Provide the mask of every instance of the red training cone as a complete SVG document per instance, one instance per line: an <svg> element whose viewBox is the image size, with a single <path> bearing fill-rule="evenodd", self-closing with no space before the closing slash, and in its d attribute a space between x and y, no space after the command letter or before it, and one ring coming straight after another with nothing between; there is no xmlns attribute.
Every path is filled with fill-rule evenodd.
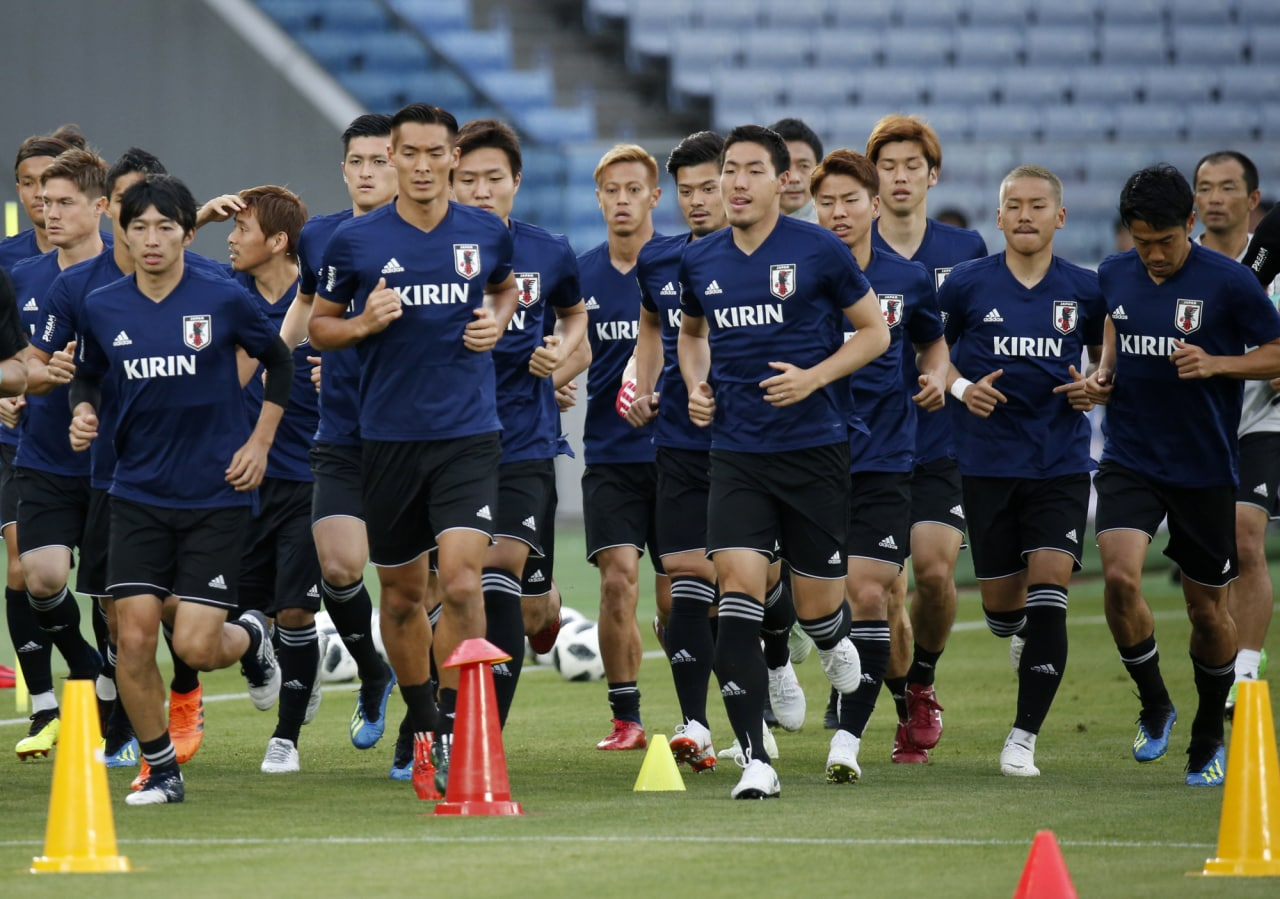
<svg viewBox="0 0 1280 899"><path fill-rule="evenodd" d="M1078 895L1071 880L1054 834L1050 831L1045 830L1037 832L1021 877L1014 894L1014 899L1078 899Z"/></svg>
<svg viewBox="0 0 1280 899"><path fill-rule="evenodd" d="M492 663L508 661L510 656L484 639L476 638L463 641L445 663L445 668L461 668L453 740L445 801L437 803L435 815L507 816L524 814L519 804L511 801L509 784L498 716L492 670Z"/></svg>

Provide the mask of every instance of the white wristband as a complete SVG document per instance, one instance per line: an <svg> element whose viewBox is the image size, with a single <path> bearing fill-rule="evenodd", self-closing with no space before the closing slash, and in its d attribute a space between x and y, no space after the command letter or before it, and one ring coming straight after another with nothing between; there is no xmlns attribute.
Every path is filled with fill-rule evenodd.
<svg viewBox="0 0 1280 899"><path fill-rule="evenodd" d="M974 383L963 377L959 377L952 384L949 391L956 400L963 402L964 394L965 390Z"/></svg>

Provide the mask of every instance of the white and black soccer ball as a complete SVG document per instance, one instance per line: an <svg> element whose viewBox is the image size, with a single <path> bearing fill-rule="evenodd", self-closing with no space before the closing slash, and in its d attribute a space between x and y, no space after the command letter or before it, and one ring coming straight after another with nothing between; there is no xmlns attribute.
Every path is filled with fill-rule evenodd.
<svg viewBox="0 0 1280 899"><path fill-rule="evenodd" d="M324 650L321 665L321 683L337 683L353 681L358 677L358 666L338 634L327 612L321 611L316 614L316 630L328 636L327 643L323 643Z"/></svg>
<svg viewBox="0 0 1280 899"><path fill-rule="evenodd" d="M568 681L595 681L604 677L604 666L599 644L598 623L584 619L562 628L552 652L554 668Z"/></svg>

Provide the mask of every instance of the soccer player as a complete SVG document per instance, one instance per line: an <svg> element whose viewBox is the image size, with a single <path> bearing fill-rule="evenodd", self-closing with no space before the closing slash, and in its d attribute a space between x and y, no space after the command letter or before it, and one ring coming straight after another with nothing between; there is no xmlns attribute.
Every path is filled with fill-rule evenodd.
<svg viewBox="0 0 1280 899"><path fill-rule="evenodd" d="M885 351L890 337L875 296L848 249L829 231L781 215L779 203L792 167L784 140L774 131L754 125L736 127L725 137L720 184L730 227L688 244L681 267L682 319L678 350L693 422L712 429L707 543L721 590L714 666L729 719L742 751L743 776L730 793L734 799L777 797L780 783L761 742L768 672L759 641L768 571L779 544L793 571L793 597L799 622L816 645L827 676L842 695L855 692L862 677L857 652L848 638L850 621L843 593L848 496L847 376ZM841 318L853 324L856 333L842 345Z"/></svg>
<svg viewBox="0 0 1280 899"><path fill-rule="evenodd" d="M1235 666L1235 680L1255 680L1262 676L1265 656L1263 646L1272 615L1272 584L1264 544L1269 520L1280 516L1280 406L1276 402L1280 382L1246 381L1239 433L1240 451L1239 489L1236 498L1235 524L1239 575L1229 586L1229 608L1237 629L1239 645ZM1257 167L1246 155L1233 151L1221 151L1204 156L1196 165L1193 178L1197 215L1206 228L1199 238L1201 245L1242 261L1252 235L1249 230L1250 215L1260 199ZM1236 687L1233 683L1225 711L1229 719L1234 711ZM1272 282L1269 291L1273 302L1280 301L1280 282Z"/></svg>
<svg viewBox="0 0 1280 899"><path fill-rule="evenodd" d="M996 223L1007 239L1004 252L956 266L937 294L955 360L949 390L971 413L957 419L956 446L970 528L973 559L988 627L997 636L1014 638L1011 654L1019 680L1016 716L1000 755L1000 771L1007 776L1038 776L1034 758L1037 737L1059 687L1067 663L1067 608L1070 577L1079 567L1090 497L1091 429L1085 414L1091 407L1078 368L1085 350L1095 364L1099 357L1106 312L1095 274L1054 255L1053 240L1066 218L1061 181L1048 169L1028 164L1011 170L1001 184Z"/></svg>
<svg viewBox="0 0 1280 899"><path fill-rule="evenodd" d="M391 159L398 175L399 195L393 203L338 226L324 253L324 278L311 313L310 334L313 346L321 351L357 345L360 368L359 423L362 440L362 494L371 559L381 579L380 624L386 649L411 716L415 734L414 786L424 798L446 784L459 671L442 666L461 641L486 633L482 573L492 534L501 451L491 350L516 308L517 290L511 267L511 234L496 216L449 201L450 176L457 163L457 124L451 112L417 102L401 109L392 119ZM437 548L443 609L433 637L426 610L429 552ZM432 642L440 670L439 710L429 685Z"/></svg>
<svg viewBox="0 0 1280 899"><path fill-rule="evenodd" d="M916 587L908 621L904 611L906 572L900 575L890 604L891 658L885 682L893 696L901 725L895 737L894 762L925 763L928 750L937 744L942 732L941 710L934 688L935 671L956 615L955 564L965 534L964 507L951 430L954 415L945 411L934 414L918 407L916 443L911 488L912 515L910 557ZM936 290L956 264L988 255L985 244L978 232L954 228L927 217L927 191L937 183L942 161L941 145L934 130L917 116L890 115L878 121L867 141L866 156L876 164L880 174L881 215L873 227L873 245L921 263L932 273ZM903 375L909 390L915 391L920 376L912 353L903 353Z"/></svg>
<svg viewBox="0 0 1280 899"><path fill-rule="evenodd" d="M489 641L512 656L506 664L494 670L495 695L501 724L505 724L518 682L524 655L525 624L522 579L529 558L544 557L551 538L547 512L554 516L555 464L559 440L559 418L552 375L583 341L588 320L579 287L577 258L566 239L511 217L522 178L522 156L518 137L510 127L491 118L470 122L458 133L459 162L452 179L457 202L482 209L499 217L511 234L518 306L493 352L498 412L503 428L498 502L494 524L495 540L484 560L484 597ZM554 333L544 336L548 318L555 318Z"/></svg>
<svg viewBox="0 0 1280 899"><path fill-rule="evenodd" d="M1104 571L1106 616L1121 657L1137 687L1142 707L1132 752L1139 763L1164 757L1177 714L1161 675L1152 614L1141 592L1141 573L1148 546L1162 520L1167 519L1171 538L1165 553L1178 565L1191 628L1190 650L1199 704L1192 723L1186 775L1187 785L1219 785L1224 781L1223 711L1233 680L1238 636L1227 606L1228 585L1237 575L1234 522L1243 380L1280 376L1280 316L1252 274L1234 261L1189 240L1195 222L1193 192L1183 176L1170 165L1157 165L1132 174L1120 192L1120 215L1133 235L1135 250L1104 260L1098 275L1109 314L1101 362L1087 382L1089 398L1108 403L1106 443L1097 476L1097 540Z"/></svg>
<svg viewBox="0 0 1280 899"><path fill-rule="evenodd" d="M237 579L253 494L265 471L269 449L287 401L293 366L287 347L243 288L229 279L185 264L183 251L194 235L197 206L186 185L168 176L151 175L124 193L120 218L135 264L135 274L93 292L85 302L76 375L71 387L71 446L84 451L98 435L100 394L113 393L119 411L113 438L119 453L111 490L109 589L116 602L119 648L117 683L150 771L140 790L125 798L131 806L183 802L186 790L164 719L164 686L155 660L161 618L171 620L177 654L199 670L215 670L241 662L256 706L270 708L281 686L264 616L250 611L232 622L225 620L237 602ZM266 364L265 402L252 432L244 416L237 362L237 346Z"/></svg>
<svg viewBox="0 0 1280 899"><path fill-rule="evenodd" d="M783 137L791 159L791 168L787 185L781 199L781 210L786 215L810 222L816 222L817 218L810 185L812 172L824 157L823 145L819 136L804 122L797 118L783 118L768 127Z"/></svg>
<svg viewBox="0 0 1280 899"><path fill-rule="evenodd" d="M637 683L643 647L636 619L640 559L646 545L653 549L656 479L651 426L632 428L615 410L625 369L635 346L641 305L635 269L641 248L654 237L652 213L660 198L657 163L649 153L635 144L618 144L605 153L595 169L596 195L606 224L607 240L579 257L581 288L589 320L590 364L587 382L587 405L583 436L585 467L582 485L588 560L598 568L600 577L599 634L613 724L610 734L596 745L601 750L645 749L647 741L640 714L640 693ZM653 558L654 570L664 579L658 560Z"/></svg>
<svg viewBox="0 0 1280 899"><path fill-rule="evenodd" d="M74 126L67 125L60 128L51 135L34 135L23 141L16 155L14 172L18 198L33 228L0 241L0 269L8 269L21 260L50 252L56 247L50 240L46 232L40 175L57 156L69 149L86 149L86 139Z"/></svg>
<svg viewBox="0 0 1280 899"><path fill-rule="evenodd" d="M871 230L880 208L880 176L874 164L864 155L842 148L827 156L812 174L812 188L819 225L835 233L848 248L875 291L890 338L889 349L848 378L852 412L849 431L850 474L845 594L852 608L851 640L861 660L862 680L855 692L838 700L838 726L830 744L826 778L833 783L856 782L862 774L858 761L861 739L878 695L890 655L889 599L909 548L911 462L915 444L916 406L931 410L942 406L949 359L931 276L922 265L872 245ZM922 378L919 392L912 392L902 378L903 354L918 354ZM846 337L853 336L846 322Z"/></svg>

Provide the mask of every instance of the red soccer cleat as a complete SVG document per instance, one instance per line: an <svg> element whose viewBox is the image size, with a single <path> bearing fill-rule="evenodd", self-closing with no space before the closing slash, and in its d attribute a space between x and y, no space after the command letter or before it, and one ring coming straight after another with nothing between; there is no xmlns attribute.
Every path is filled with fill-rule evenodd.
<svg viewBox="0 0 1280 899"><path fill-rule="evenodd" d="M171 691L169 718L169 733L180 765L185 764L194 756L200 747L203 739L204 717L201 684L192 691L184 694Z"/></svg>
<svg viewBox="0 0 1280 899"><path fill-rule="evenodd" d="M436 786L436 770L431 758L433 735L429 733L414 733L414 756L411 779L414 788L420 800L439 800L443 798Z"/></svg>
<svg viewBox="0 0 1280 899"><path fill-rule="evenodd" d="M943 726L941 712L943 708L938 703L933 685L928 686L908 684L906 688L906 701L908 714L906 724L907 735L914 746L921 749L932 749L937 745L942 734Z"/></svg>
<svg viewBox="0 0 1280 899"><path fill-rule="evenodd" d="M909 739L906 722L899 721L896 732L892 752L892 762L896 764L928 764L928 750L917 747Z"/></svg>
<svg viewBox="0 0 1280 899"><path fill-rule="evenodd" d="M0 689L7 688L14 688L16 684L16 674L14 669L8 666L0 665Z"/></svg>
<svg viewBox="0 0 1280 899"><path fill-rule="evenodd" d="M536 654L543 655L551 652L562 626L562 618L558 611L557 616L553 622L528 638L531 647Z"/></svg>
<svg viewBox="0 0 1280 899"><path fill-rule="evenodd" d="M609 736L597 743L597 749L619 751L642 749L647 748L647 739L643 728L639 723L612 718L614 727Z"/></svg>

